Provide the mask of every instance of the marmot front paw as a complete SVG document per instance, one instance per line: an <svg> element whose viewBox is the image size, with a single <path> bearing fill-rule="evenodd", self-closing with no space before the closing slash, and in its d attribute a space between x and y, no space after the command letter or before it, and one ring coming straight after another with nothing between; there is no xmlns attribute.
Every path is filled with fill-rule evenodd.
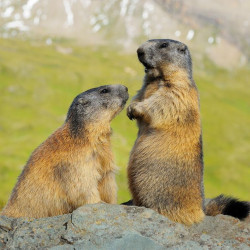
<svg viewBox="0 0 250 250"><path fill-rule="evenodd" d="M139 107L137 103L131 103L127 108L127 115L130 120L132 120L138 118L140 116Z"/></svg>
<svg viewBox="0 0 250 250"><path fill-rule="evenodd" d="M127 108L127 115L130 120L133 120L135 118L133 114L133 111L131 106L130 104Z"/></svg>

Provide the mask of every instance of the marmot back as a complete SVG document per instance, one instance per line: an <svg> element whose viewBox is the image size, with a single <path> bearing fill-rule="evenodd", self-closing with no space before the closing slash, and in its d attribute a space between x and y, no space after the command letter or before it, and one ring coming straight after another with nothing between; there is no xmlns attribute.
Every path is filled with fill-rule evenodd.
<svg viewBox="0 0 250 250"><path fill-rule="evenodd" d="M116 203L116 197L117 189L115 179L115 172L116 168L114 164L110 140L110 122L123 108L128 98L127 88L122 85L106 85L82 93L75 98L69 109L65 123L57 130L32 153L15 186L8 202L1 214L11 217L33 217L37 218L42 217L54 216L71 212L78 207L87 204L102 202L111 203Z"/></svg>
<svg viewBox="0 0 250 250"><path fill-rule="evenodd" d="M138 136L130 155L128 170L129 187L133 197L133 204L136 205L151 208L166 216L174 221L189 225L193 223L199 222L203 219L205 208L204 204L203 171L203 160L202 137L198 91L192 76L192 60L187 46L180 42L167 39L161 39L157 40L151 40L141 45L137 51L139 60L145 67L145 76L143 85L127 109L127 114L130 119L136 119L139 127ZM245 212L248 213L249 208L245 207Z"/></svg>

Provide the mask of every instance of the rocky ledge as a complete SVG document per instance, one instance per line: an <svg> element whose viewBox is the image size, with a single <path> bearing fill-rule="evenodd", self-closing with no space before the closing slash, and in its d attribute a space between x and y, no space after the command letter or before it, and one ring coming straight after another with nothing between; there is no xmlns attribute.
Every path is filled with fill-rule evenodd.
<svg viewBox="0 0 250 250"><path fill-rule="evenodd" d="M77 209L71 214L54 217L38 219L13 219L2 216L0 219L0 249L84 249L93 250L97 249L120 250L131 250L164 249L168 248L173 249L250 249L250 222L242 222L229 216L219 215L215 217L211 217L207 216L203 222L189 227L173 222L153 211L153 210L140 207L100 204L86 205Z"/></svg>

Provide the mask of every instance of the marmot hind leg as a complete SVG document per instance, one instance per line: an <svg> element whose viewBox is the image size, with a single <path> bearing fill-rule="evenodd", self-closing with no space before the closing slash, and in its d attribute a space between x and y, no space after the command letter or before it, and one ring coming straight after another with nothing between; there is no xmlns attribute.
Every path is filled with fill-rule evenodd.
<svg viewBox="0 0 250 250"><path fill-rule="evenodd" d="M165 216L171 220L175 222L184 224L188 226L192 225L192 224L201 222L204 219L205 215L202 209L200 208L196 208L198 209L189 209L191 210L183 209L182 210L178 209L175 210L170 212L166 210L157 210L159 213Z"/></svg>
<svg viewBox="0 0 250 250"><path fill-rule="evenodd" d="M107 174L106 175L100 182L98 187L101 199L104 202L112 204L116 204L117 202L117 185L115 179L115 174L112 172L111 172Z"/></svg>

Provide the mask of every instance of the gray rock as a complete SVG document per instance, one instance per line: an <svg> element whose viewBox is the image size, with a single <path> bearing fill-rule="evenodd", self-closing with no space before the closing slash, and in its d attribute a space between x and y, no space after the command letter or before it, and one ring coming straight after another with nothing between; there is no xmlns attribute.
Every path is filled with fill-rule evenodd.
<svg viewBox="0 0 250 250"><path fill-rule="evenodd" d="M1 218L0 216L0 227L2 230L7 231L12 230L12 222L7 218L2 216Z"/></svg>
<svg viewBox="0 0 250 250"><path fill-rule="evenodd" d="M128 250L167 249L250 249L249 223L243 222L228 216L220 215L213 217L206 217L202 223L189 227L173 222L162 216L152 210L141 207L101 204L81 206L71 214L54 217L38 219L16 219L4 217L0 217L0 249L51 249L55 250L68 249L84 249L93 250L100 249L117 250Z"/></svg>
<svg viewBox="0 0 250 250"><path fill-rule="evenodd" d="M100 249L117 250L128 250L126 249L133 250L153 250L151 249L160 250L164 250L165 248L164 246L147 237L145 237L135 232L126 232L120 237L111 237L103 242L104 241L95 241L91 240L81 241L81 243L75 244L74 247L70 246L66 246L72 248L64 248L64 246L60 246L60 248L56 247L51 249L55 250L64 249L81 249L96 250Z"/></svg>

